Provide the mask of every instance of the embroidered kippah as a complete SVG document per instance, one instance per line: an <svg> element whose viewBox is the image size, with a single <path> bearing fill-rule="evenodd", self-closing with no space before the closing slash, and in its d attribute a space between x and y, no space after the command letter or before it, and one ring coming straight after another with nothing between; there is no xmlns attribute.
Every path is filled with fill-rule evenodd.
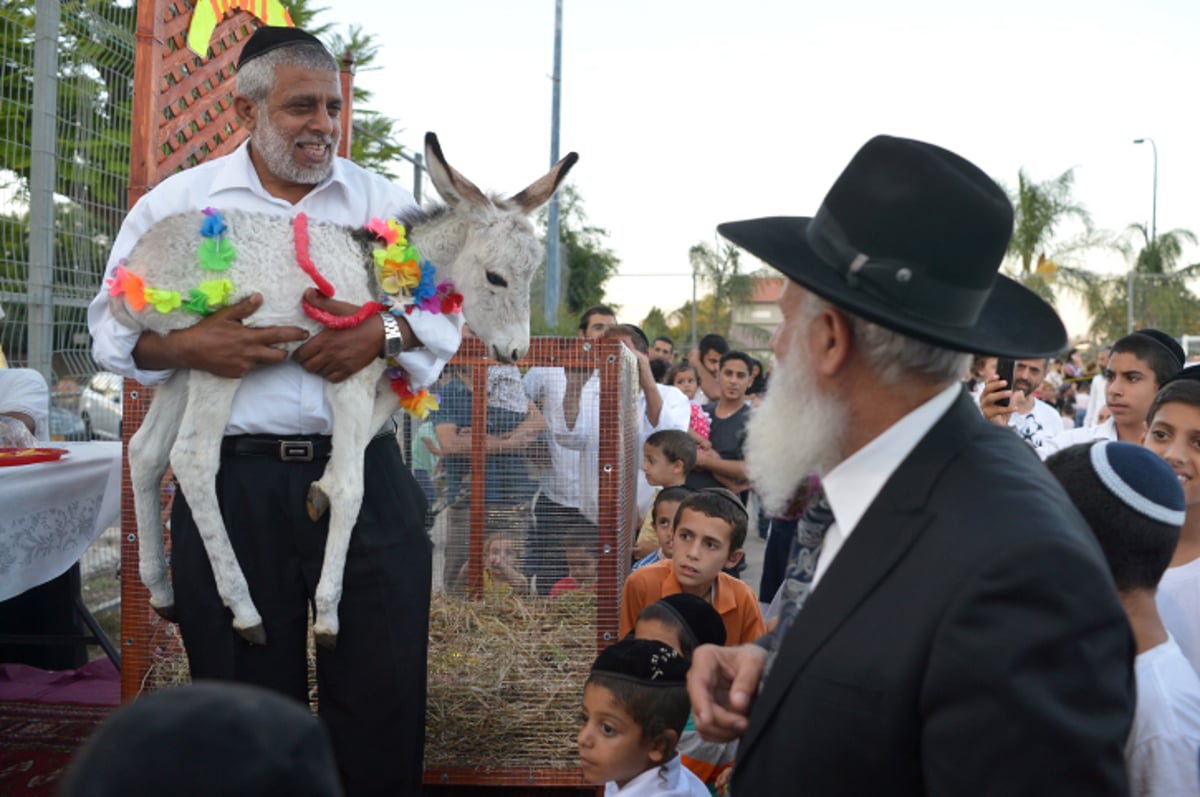
<svg viewBox="0 0 1200 797"><path fill-rule="evenodd" d="M726 629L720 614L705 599L686 593L676 593L662 598L657 602L664 605L687 627L696 641L697 645L704 644L724 645L726 640Z"/></svg>
<svg viewBox="0 0 1200 797"><path fill-rule="evenodd" d="M1185 500L1183 491L1173 470L1162 458L1145 448L1129 443L1108 440L1095 443L1089 453L1092 466L1098 477L1111 493L1132 509L1157 522L1181 527L1185 518Z"/></svg>
<svg viewBox="0 0 1200 797"><path fill-rule="evenodd" d="M593 664L591 672L620 678L651 686L671 686L676 687L685 685L688 667L688 660L671 647L659 641L636 639L627 637L602 651Z"/></svg>
<svg viewBox="0 0 1200 797"><path fill-rule="evenodd" d="M1185 360L1185 353L1181 345L1173 338L1169 335L1159 330L1151 328L1136 330L1134 334L1142 335L1150 338L1170 352L1174 358L1178 367L1182 367Z"/></svg>
<svg viewBox="0 0 1200 797"><path fill-rule="evenodd" d="M277 26L261 26L247 40L238 58L237 69L241 69L249 62L256 58L281 47L302 44L314 44L324 47L320 40L311 34L298 28Z"/></svg>

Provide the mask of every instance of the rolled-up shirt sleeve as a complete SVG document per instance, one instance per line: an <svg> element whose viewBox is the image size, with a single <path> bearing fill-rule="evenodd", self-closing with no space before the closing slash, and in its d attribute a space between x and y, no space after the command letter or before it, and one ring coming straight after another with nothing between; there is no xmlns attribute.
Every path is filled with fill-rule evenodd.
<svg viewBox="0 0 1200 797"><path fill-rule="evenodd" d="M157 220L148 202L138 202L127 216L114 243L99 292L90 303L88 310L88 324L92 339L93 358L104 369L134 379L144 385L155 385L166 381L173 371L155 371L139 369L133 359L133 351L143 331L121 325L111 313L109 289L106 279L112 278L117 266L122 262L145 231Z"/></svg>
<svg viewBox="0 0 1200 797"><path fill-rule="evenodd" d="M395 360L407 373L412 388L426 387L434 383L447 363L457 351L462 339L463 317L461 313L445 314L427 312L418 308L404 316L417 339L421 342L422 347L405 351Z"/></svg>

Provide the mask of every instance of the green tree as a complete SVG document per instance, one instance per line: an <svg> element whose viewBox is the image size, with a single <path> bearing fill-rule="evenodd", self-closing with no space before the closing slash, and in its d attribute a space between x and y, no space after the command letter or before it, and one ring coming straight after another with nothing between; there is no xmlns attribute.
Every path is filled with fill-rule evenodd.
<svg viewBox="0 0 1200 797"><path fill-rule="evenodd" d="M397 140L397 121L367 107L373 95L355 80L353 91L353 114L350 159L361 166L392 179L397 178L392 169L404 148ZM352 57L355 75L374 69L380 47L372 35L363 33L361 26L350 26L347 36L336 32L323 34L323 42L340 61L348 54Z"/></svg>
<svg viewBox="0 0 1200 797"><path fill-rule="evenodd" d="M559 313L560 327L567 323L573 335L579 314L588 307L605 302L606 283L619 269L621 261L606 245L608 230L589 223L582 198L574 184L566 183L558 190L559 212L560 263L562 274L560 285L561 297ZM539 306L539 299L544 296L545 276L543 268L535 279L531 296L534 304ZM548 229L548 206L538 211L538 222L544 231ZM533 315L544 326L544 320L539 312Z"/></svg>
<svg viewBox="0 0 1200 797"><path fill-rule="evenodd" d="M1018 171L1017 188L1008 192L1014 208L1014 228L1007 252L1008 257L1015 265L1017 279L1053 304L1055 288L1080 296L1089 307L1101 300L1096 277L1078 262L1080 254L1087 250L1110 245L1110 235L1094 228L1090 214L1084 205L1072 196L1075 178L1073 167L1056 177L1039 183L1032 180L1023 168Z"/></svg>
<svg viewBox="0 0 1200 797"><path fill-rule="evenodd" d="M740 272L740 250L734 245L717 240L713 247L702 241L689 249L689 262L701 280L711 288L712 316L709 320L709 326L701 328L727 336L731 328L733 307L749 298L753 288L752 277Z"/></svg>
<svg viewBox="0 0 1200 797"><path fill-rule="evenodd" d="M681 345L679 340L672 335L669 323L663 311L654 305L639 325L647 337L648 341L653 342L657 337L664 336L671 337L676 343L677 347Z"/></svg>
<svg viewBox="0 0 1200 797"><path fill-rule="evenodd" d="M1200 263L1182 265L1184 244L1196 245L1200 239L1189 229L1175 229L1159 234L1152 242L1146 224L1136 223L1128 226L1123 237L1116 240L1114 245L1131 263L1131 270L1125 275L1101 280L1097 287L1098 302L1088 308L1092 315L1091 334L1105 340L1115 340L1129 331L1131 311L1133 328L1154 327L1175 336L1200 329L1200 300L1187 285L1188 281L1200 276ZM1134 288L1131 308L1129 291L1130 284Z"/></svg>

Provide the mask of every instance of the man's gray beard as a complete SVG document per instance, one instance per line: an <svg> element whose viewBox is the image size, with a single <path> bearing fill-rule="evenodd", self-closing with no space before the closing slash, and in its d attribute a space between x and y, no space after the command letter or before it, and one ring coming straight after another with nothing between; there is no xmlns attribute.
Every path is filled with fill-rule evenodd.
<svg viewBox="0 0 1200 797"><path fill-rule="evenodd" d="M749 479L768 514L779 515L785 512L800 487L812 473L825 474L840 462L847 420L846 410L835 398L824 395L817 389L810 364L801 356L796 355L777 363L764 399L748 419L746 439L746 463Z"/></svg>
<svg viewBox="0 0 1200 797"><path fill-rule="evenodd" d="M332 171L334 151L337 140L330 136L307 136L296 139L295 145L306 143L324 143L329 146L330 158L328 163L310 167L302 167L294 158L294 145L272 125L265 110L260 110L256 129L251 133L251 144L254 149L265 162L269 171L276 177L289 182L306 185L315 185L325 179Z"/></svg>

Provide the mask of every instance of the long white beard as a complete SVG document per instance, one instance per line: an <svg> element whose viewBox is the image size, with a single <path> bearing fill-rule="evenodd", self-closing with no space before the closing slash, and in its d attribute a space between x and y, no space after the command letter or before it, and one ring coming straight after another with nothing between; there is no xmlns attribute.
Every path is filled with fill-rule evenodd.
<svg viewBox="0 0 1200 797"><path fill-rule="evenodd" d="M807 358L799 354L800 346L794 346L788 359L777 362L764 399L748 420L745 445L748 476L768 514L779 515L788 509L793 497L811 474L828 472L841 461L848 415L843 405L818 390Z"/></svg>

